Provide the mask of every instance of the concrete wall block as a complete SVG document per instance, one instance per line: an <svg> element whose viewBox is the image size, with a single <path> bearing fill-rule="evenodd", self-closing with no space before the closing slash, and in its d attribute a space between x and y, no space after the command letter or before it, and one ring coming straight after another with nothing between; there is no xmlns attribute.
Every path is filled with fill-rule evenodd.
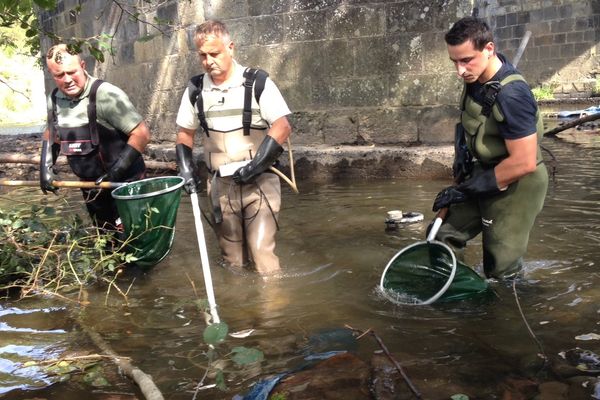
<svg viewBox="0 0 600 400"><path fill-rule="evenodd" d="M179 19L178 21L180 25L186 27L191 25L195 26L205 20L204 13L204 7L200 4L194 1L189 1L184 2L178 1L179 11Z"/></svg>
<svg viewBox="0 0 600 400"><path fill-rule="evenodd" d="M250 16L265 16L284 13L290 10L290 6L291 0L253 0L249 1L248 8Z"/></svg>
<svg viewBox="0 0 600 400"><path fill-rule="evenodd" d="M526 24L530 23L531 20L530 13L529 11L525 11L523 12L518 12L517 15L517 24L521 25L522 24Z"/></svg>
<svg viewBox="0 0 600 400"><path fill-rule="evenodd" d="M386 38L382 37L366 38L353 40L348 42L350 46L342 57L347 57L346 64L354 62L355 66L354 75L359 76L386 75L394 68L393 64L400 60L396 58L393 50ZM420 47L417 51L421 51ZM379 60L376 62L373 60Z"/></svg>
<svg viewBox="0 0 600 400"><path fill-rule="evenodd" d="M566 58L570 59L570 58L574 57L574 48L573 44L566 44L560 46L560 57L562 58Z"/></svg>
<svg viewBox="0 0 600 400"><path fill-rule="evenodd" d="M358 107L371 106L374 104L381 104L387 97L387 84L380 78L372 77L370 78L361 78L332 80L324 82L315 82L312 86L312 104L316 107L338 108L345 107Z"/></svg>
<svg viewBox="0 0 600 400"><path fill-rule="evenodd" d="M415 1L390 4L387 9L386 22L386 30L387 34L392 34L406 32L428 32L434 30L434 20L432 7L432 2L427 0L417 0Z"/></svg>
<svg viewBox="0 0 600 400"><path fill-rule="evenodd" d="M496 15L498 16L493 16L492 19L491 27L496 29L499 28L505 27L507 24L507 20L506 15Z"/></svg>
<svg viewBox="0 0 600 400"><path fill-rule="evenodd" d="M444 36L445 32L439 32L435 33L431 33L420 35L420 44L421 50L423 71L428 71L440 73L454 73L455 69L451 61L448 59L447 46L444 40ZM425 52L422 46L427 43L427 48ZM414 53L412 51L410 57L412 58Z"/></svg>
<svg viewBox="0 0 600 400"><path fill-rule="evenodd" d="M324 135L322 126L326 113L322 112L306 111L295 112L290 116L288 118L292 126L292 134L291 138L292 146L297 145L321 145L325 143Z"/></svg>
<svg viewBox="0 0 600 400"><path fill-rule="evenodd" d="M321 68L318 73L327 78L350 77L364 74L364 71L357 71L360 67L361 57L356 55L365 50L358 44L363 42L359 40L352 41L336 40L331 40L324 42L319 42L320 46L316 49L313 48L312 57L318 57L322 59ZM371 74L379 74L381 71L373 69ZM377 50L372 49L371 51L377 52Z"/></svg>
<svg viewBox="0 0 600 400"><path fill-rule="evenodd" d="M587 17L581 17L575 18L575 23L574 30L577 31L586 31L591 27L593 23L592 19L586 16Z"/></svg>
<svg viewBox="0 0 600 400"><path fill-rule="evenodd" d="M306 11L290 14L286 14L284 22L284 38L285 42L311 41L316 40L325 39L327 35L326 27L327 21L327 11Z"/></svg>
<svg viewBox="0 0 600 400"><path fill-rule="evenodd" d="M406 75L390 84L390 104L394 106L424 106L441 101L444 103L448 102L448 94L454 92L457 80L452 80L453 74L448 73L440 75L436 74L424 75Z"/></svg>
<svg viewBox="0 0 600 400"><path fill-rule="evenodd" d="M357 112L353 110L331 110L325 114L322 124L322 131L324 144L332 146L346 144L363 144L369 140L368 138L361 137L358 131L358 117L356 116Z"/></svg>
<svg viewBox="0 0 600 400"><path fill-rule="evenodd" d="M564 20L552 21L551 24L551 32L554 33L562 33L571 32L574 30L574 26L575 24L574 19L562 19Z"/></svg>
<svg viewBox="0 0 600 400"><path fill-rule="evenodd" d="M385 29L385 9L381 6L349 6L343 5L334 9L330 9L328 18L329 22L329 37L334 38L349 38L367 36L383 36Z"/></svg>
<svg viewBox="0 0 600 400"><path fill-rule="evenodd" d="M425 144L446 143L453 143L454 139L454 131L456 123L459 121L460 111L457 105L454 106L449 105L443 106L424 107L420 109L417 116L418 126L418 141Z"/></svg>
<svg viewBox="0 0 600 400"><path fill-rule="evenodd" d="M397 144L405 144L417 142L417 120L418 108L392 108L390 109L381 109L367 110L359 115L358 124L358 130L360 137L365 138L367 143L371 143L384 145Z"/></svg>
<svg viewBox="0 0 600 400"><path fill-rule="evenodd" d="M291 11L305 11L310 10L317 11L326 9L331 7L335 7L342 3L342 0L291 0Z"/></svg>
<svg viewBox="0 0 600 400"><path fill-rule="evenodd" d="M423 70L424 58L430 54L424 49L424 42L422 34L412 33L404 33L387 36L385 39L385 47L387 50L387 57L390 62L390 74L398 74L408 72L414 72L419 73ZM447 53L444 46L444 50L447 58Z"/></svg>
<svg viewBox="0 0 600 400"><path fill-rule="evenodd" d="M179 17L178 2L172 0L172 2L159 5L156 11L156 16L159 20L164 21L168 21L168 23L174 23L178 21Z"/></svg>
<svg viewBox="0 0 600 400"><path fill-rule="evenodd" d="M255 44L254 23L253 18L242 18L234 20L231 21L227 21L227 27L230 33L231 37L234 42L236 46L245 46Z"/></svg>
<svg viewBox="0 0 600 400"><path fill-rule="evenodd" d="M282 81L274 80L280 90L289 107L292 111L299 110L308 110L312 109L312 94L311 77L309 76L302 79L293 81Z"/></svg>
<svg viewBox="0 0 600 400"><path fill-rule="evenodd" d="M233 19L249 16L247 0L230 0L226 1L212 0L192 0L204 5L204 15L206 19L232 20Z"/></svg>
<svg viewBox="0 0 600 400"><path fill-rule="evenodd" d="M584 36L583 32L571 32L566 35L566 41L569 43L580 43L584 41Z"/></svg>
<svg viewBox="0 0 600 400"><path fill-rule="evenodd" d="M283 40L284 35L283 26L283 15L269 15L267 16L258 17L254 19L255 25L254 30L255 38L254 42L260 45L267 45L281 43Z"/></svg>
<svg viewBox="0 0 600 400"><path fill-rule="evenodd" d="M566 4L558 7L558 14L560 18L571 18L573 15L573 8L572 4Z"/></svg>
<svg viewBox="0 0 600 400"><path fill-rule="evenodd" d="M558 12L558 8L555 6L551 6L543 8L542 13L543 11L543 19L548 20L553 20L557 19L559 14Z"/></svg>

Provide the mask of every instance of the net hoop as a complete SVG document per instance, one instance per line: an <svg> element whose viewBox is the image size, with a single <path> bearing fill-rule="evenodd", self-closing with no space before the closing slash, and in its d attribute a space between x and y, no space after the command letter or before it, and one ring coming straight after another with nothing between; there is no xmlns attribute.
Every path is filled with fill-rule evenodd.
<svg viewBox="0 0 600 400"><path fill-rule="evenodd" d="M433 303L439 299L448 289L451 285L456 274L457 268L457 261L454 253L449 246L442 242L434 240L429 241L423 241L412 244L402 249L393 257L391 259L386 266L382 274L379 287L382 295L387 299L397 304L408 305L428 305ZM392 265L396 259L409 250L417 246L426 245L428 246L433 244L439 246L440 246L450 254L452 261L452 269L446 282L439 291L428 299L423 301L405 302L389 294L390 290L384 287L385 276L388 270Z"/></svg>
<svg viewBox="0 0 600 400"><path fill-rule="evenodd" d="M115 189L111 193L112 197L119 200L132 200L158 196L164 194L169 193L178 189L182 187L185 181L184 178L177 176L168 176L164 177L158 177L148 178L140 180L127 183ZM180 182L166 188L159 190L147 193L137 194L117 194L123 191L129 186L137 186L141 184L151 183L153 181L158 181L166 179L173 179L180 180Z"/></svg>

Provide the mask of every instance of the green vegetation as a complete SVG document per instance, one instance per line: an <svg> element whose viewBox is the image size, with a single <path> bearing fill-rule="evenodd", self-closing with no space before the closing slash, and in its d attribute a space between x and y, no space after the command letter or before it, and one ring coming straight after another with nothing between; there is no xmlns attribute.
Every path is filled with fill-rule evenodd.
<svg viewBox="0 0 600 400"><path fill-rule="evenodd" d="M536 87L532 89L532 92L536 100L549 100L554 99L554 93L555 85L551 84L543 84L542 86Z"/></svg>
<svg viewBox="0 0 600 400"><path fill-rule="evenodd" d="M591 96L594 97L600 97L600 76L597 76L595 79L595 85L592 91Z"/></svg>
<svg viewBox="0 0 600 400"><path fill-rule="evenodd" d="M113 38L120 26L122 20L126 20L143 23L151 27L152 33L137 39L141 41L149 40L154 37L165 33L164 29L173 30L173 21L166 20L156 17L149 21L144 19L144 9L154 3L161 3L161 0L145 0L141 2L133 2L122 0L112 0L105 3L107 11L113 5L116 9L118 22L113 32L98 32L92 37L62 37L51 31L44 29L37 17L39 11L55 10L57 6L57 0L0 0L0 27L9 28L18 27L23 30L26 38L24 47L30 55L37 56L40 52L40 37L49 37L55 43L67 43L70 49L78 53L87 51L96 59L103 63L105 59L105 53L114 54L112 43ZM6 37L0 34L0 48L20 48L16 42L10 36ZM80 14L86 5L79 3L67 11L74 15Z"/></svg>
<svg viewBox="0 0 600 400"><path fill-rule="evenodd" d="M0 240L3 244L0 250L0 290L19 289L21 298L38 294L51 294L61 297L70 292L81 292L88 284L103 281L114 287L114 279L121 267L135 260L126 251L126 242L117 240L112 233L84 226L78 215L69 217L59 216L54 208L34 205L29 208L7 211L0 208Z"/></svg>

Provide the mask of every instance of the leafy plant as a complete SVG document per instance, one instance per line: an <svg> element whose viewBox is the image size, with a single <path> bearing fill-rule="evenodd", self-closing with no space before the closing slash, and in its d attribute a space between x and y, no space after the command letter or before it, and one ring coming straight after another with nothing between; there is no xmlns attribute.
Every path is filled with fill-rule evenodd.
<svg viewBox="0 0 600 400"><path fill-rule="evenodd" d="M201 355L205 357L207 361L206 365L197 364L192 360L194 356L190 356L190 361L205 371L203 376L200 380L196 387L196 394L204 385L207 378L214 379L214 385L221 390L227 390L226 380L225 378L226 374L237 374L243 372L245 368L258 364L264 360L264 355L262 351L256 348L241 346L228 347L226 340L229 332L229 327L224 321L217 323L208 324L204 330L203 335L203 339L208 348L206 351L201 351ZM198 299L193 302L199 311L208 316L209 308L208 303L202 299Z"/></svg>
<svg viewBox="0 0 600 400"><path fill-rule="evenodd" d="M73 288L81 289L85 286L98 281L112 282L108 277L131 260L131 255L127 252L126 241L122 241L115 237L114 232L100 230L97 228L83 225L81 218L75 215L66 218L62 215L58 217L54 208L34 205L27 209L0 210L0 239L4 245L0 249L0 284L2 289L19 288L23 297L41 292L59 294Z"/></svg>
<svg viewBox="0 0 600 400"><path fill-rule="evenodd" d="M534 95L535 100L549 100L554 99L554 93L555 85L551 84L547 85L545 84L543 85L532 89L533 96Z"/></svg>
<svg viewBox="0 0 600 400"><path fill-rule="evenodd" d="M24 32L26 38L25 47L33 57L40 53L40 37L45 36L51 39L55 43L67 43L70 49L78 53L87 50L93 58L101 62L105 62L105 54L114 55L112 44L113 39L124 17L131 21L138 22L148 25L155 29L158 33L146 35L151 38L156 35L165 33L165 28L170 28L174 22L154 17L151 21L144 19L143 7L150 5L158 0L146 0L134 3L120 0L112 0L106 4L116 6L118 12L117 25L112 33L100 32L90 37L63 37L54 32L45 29L38 19L38 11L48 11L55 10L57 6L57 0L0 0L0 27L20 27ZM0 47L19 49L19 44L10 37L0 35ZM79 14L86 5L78 4L69 11L75 15ZM148 37L142 37L138 40L148 40ZM102 19L102 14L97 17Z"/></svg>

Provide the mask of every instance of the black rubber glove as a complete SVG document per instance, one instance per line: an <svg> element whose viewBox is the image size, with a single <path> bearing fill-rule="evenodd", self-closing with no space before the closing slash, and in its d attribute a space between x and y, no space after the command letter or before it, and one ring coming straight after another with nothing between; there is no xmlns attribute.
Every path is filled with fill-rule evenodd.
<svg viewBox="0 0 600 400"><path fill-rule="evenodd" d="M490 168L479 173L460 184L457 188L468 196L471 197L483 197L501 192L498 187L494 169Z"/></svg>
<svg viewBox="0 0 600 400"><path fill-rule="evenodd" d="M437 195L433 205L433 211L437 211L442 208L449 206L451 204L463 202L470 197L483 197L495 194L500 192L497 183L494 170L492 167L491 169L485 170L468 179L462 183L456 186L451 186L443 190Z"/></svg>
<svg viewBox="0 0 600 400"><path fill-rule="evenodd" d="M463 202L467 200L467 195L459 190L457 186L450 186L439 192L436 197L433 204L432 210L435 212L445 207L447 207L451 204Z"/></svg>
<svg viewBox="0 0 600 400"><path fill-rule="evenodd" d="M141 153L136 149L128 144L127 144L121 152L119 156L110 169L107 173L96 179L95 184L99 184L105 180L112 182L121 182L127 175L127 171L140 156L141 158Z"/></svg>
<svg viewBox="0 0 600 400"><path fill-rule="evenodd" d="M236 171L233 175L233 181L239 184L246 183L253 181L255 177L267 170L271 166L272 166L279 156L283 151L282 146L271 136L267 135L260 145L254 158L247 164Z"/></svg>
<svg viewBox="0 0 600 400"><path fill-rule="evenodd" d="M181 143L176 145L176 153L177 163L179 171L179 176L184 178L184 190L189 194L196 193L198 190L198 182L194 176L193 157L193 152L191 148L184 144Z"/></svg>
<svg viewBox="0 0 600 400"><path fill-rule="evenodd" d="M53 170L54 161L52 152L50 144L47 140L43 140L42 147L40 162L40 187L43 193L47 195L47 191L52 191L55 195L58 189L58 188L52 185L52 181L56 180L56 175Z"/></svg>

